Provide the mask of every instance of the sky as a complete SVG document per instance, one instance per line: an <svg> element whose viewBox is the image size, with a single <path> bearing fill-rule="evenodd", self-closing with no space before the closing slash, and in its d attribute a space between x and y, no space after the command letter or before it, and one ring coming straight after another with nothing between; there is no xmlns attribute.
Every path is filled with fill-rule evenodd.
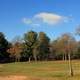
<svg viewBox="0 0 80 80"><path fill-rule="evenodd" d="M51 40L55 39L61 35L63 33L70 32L74 34L75 34L75 30L76 28L80 23L80 0L0 0L0 32L3 32L8 40L10 41L16 36L23 36L23 34L31 30L38 32L42 31L46 33L51 39ZM80 39L79 36L76 36L76 39Z"/></svg>

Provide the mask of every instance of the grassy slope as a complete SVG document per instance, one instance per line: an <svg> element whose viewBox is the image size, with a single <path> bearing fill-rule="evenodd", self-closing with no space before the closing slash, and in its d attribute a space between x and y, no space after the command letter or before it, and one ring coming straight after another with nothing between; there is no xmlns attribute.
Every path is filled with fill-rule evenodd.
<svg viewBox="0 0 80 80"><path fill-rule="evenodd" d="M68 62L58 61L49 61L47 62L35 62L27 63L29 62L24 62L20 63L22 62L16 63L2 64L0 64L0 76L13 75L23 75L35 78L39 78L39 80L80 80L80 61L73 61L73 67L74 71L75 75L74 73L75 76L73 77L69 77L69 67Z"/></svg>

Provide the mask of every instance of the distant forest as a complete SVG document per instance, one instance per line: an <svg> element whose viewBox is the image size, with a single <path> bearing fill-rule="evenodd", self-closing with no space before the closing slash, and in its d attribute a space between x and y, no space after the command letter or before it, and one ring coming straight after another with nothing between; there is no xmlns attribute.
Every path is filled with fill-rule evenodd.
<svg viewBox="0 0 80 80"><path fill-rule="evenodd" d="M68 54L71 58L72 59L80 59L80 41L77 41L73 36L71 33L65 33L63 34L55 40L51 41L49 37L43 32L40 32L38 33L34 31L30 31L26 33L24 33L22 38L18 37L17 37L11 42L10 42L5 38L5 34L1 32L0 33L0 63L13 62L17 62L30 61L28 62L33 61L40 61L55 60L68 60L69 56L68 58ZM80 29L78 29L77 32L78 35L80 35Z"/></svg>

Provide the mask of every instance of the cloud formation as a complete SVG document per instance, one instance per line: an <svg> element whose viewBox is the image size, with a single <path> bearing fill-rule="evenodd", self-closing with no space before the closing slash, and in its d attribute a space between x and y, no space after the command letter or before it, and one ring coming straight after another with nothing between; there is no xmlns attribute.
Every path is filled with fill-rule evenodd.
<svg viewBox="0 0 80 80"><path fill-rule="evenodd" d="M27 24L36 25L34 26L39 26L41 23L51 25L56 25L60 23L67 22L68 22L69 18L67 17L61 16L53 13L49 13L43 12L38 14L37 14L33 16L33 17L29 19L30 18L23 18L23 23Z"/></svg>
<svg viewBox="0 0 80 80"><path fill-rule="evenodd" d="M51 25L56 24L57 24L62 21L64 17L62 16L57 15L52 13L40 13L36 15L33 17L39 19L43 22Z"/></svg>

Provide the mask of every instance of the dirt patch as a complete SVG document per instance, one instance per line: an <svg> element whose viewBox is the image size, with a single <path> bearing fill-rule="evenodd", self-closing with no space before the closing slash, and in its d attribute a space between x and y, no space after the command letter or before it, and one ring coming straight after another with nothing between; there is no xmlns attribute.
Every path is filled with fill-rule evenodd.
<svg viewBox="0 0 80 80"><path fill-rule="evenodd" d="M7 76L3 77L0 77L0 80L27 80L29 79L25 76Z"/></svg>
<svg viewBox="0 0 80 80"><path fill-rule="evenodd" d="M28 76L30 77L25 76L21 76L15 75L17 76L13 75L9 75L11 76L6 76L2 77L1 75L0 80L63 80L62 78L58 78L56 77L52 78L48 77L50 78L44 77L45 78L39 77L34 77ZM66 80L67 80L67 79L66 78Z"/></svg>

